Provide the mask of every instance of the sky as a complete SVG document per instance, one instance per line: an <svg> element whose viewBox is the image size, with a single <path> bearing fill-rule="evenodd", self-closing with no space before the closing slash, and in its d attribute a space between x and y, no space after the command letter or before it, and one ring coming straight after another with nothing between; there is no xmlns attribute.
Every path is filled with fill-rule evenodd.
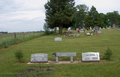
<svg viewBox="0 0 120 77"><path fill-rule="evenodd" d="M44 22L45 24L44 18L45 20L45 11L44 4L47 3L47 0L0 0L0 33L1 31L8 32L22 32L35 31L39 31L44 30L43 28ZM75 6L77 5L84 4L88 6L90 10L93 5L99 13L103 13L106 14L108 12L119 11L119 15L120 14L120 10L119 6L120 0L75 0Z"/></svg>

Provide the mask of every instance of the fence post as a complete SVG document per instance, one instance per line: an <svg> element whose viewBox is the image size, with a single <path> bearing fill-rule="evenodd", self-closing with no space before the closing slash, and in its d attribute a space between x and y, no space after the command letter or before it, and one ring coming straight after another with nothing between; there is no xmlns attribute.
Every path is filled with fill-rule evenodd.
<svg viewBox="0 0 120 77"><path fill-rule="evenodd" d="M23 41L25 37L25 33L23 31Z"/></svg>
<svg viewBox="0 0 120 77"><path fill-rule="evenodd" d="M16 33L14 31L14 41L16 41Z"/></svg>
<svg viewBox="0 0 120 77"><path fill-rule="evenodd" d="M33 38L34 36L34 31L33 33Z"/></svg>

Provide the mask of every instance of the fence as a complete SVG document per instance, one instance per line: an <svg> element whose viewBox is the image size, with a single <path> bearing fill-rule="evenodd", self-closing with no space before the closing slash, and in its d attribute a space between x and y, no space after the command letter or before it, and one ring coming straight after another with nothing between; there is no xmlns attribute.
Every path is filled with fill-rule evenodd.
<svg viewBox="0 0 120 77"><path fill-rule="evenodd" d="M3 48L1 47L6 48L10 45L16 44L22 42L30 40L34 38L36 38L41 36L45 33L41 32L37 32L27 33L22 32L24 33L16 33L8 34L4 34L0 35L1 40L0 41L0 48Z"/></svg>

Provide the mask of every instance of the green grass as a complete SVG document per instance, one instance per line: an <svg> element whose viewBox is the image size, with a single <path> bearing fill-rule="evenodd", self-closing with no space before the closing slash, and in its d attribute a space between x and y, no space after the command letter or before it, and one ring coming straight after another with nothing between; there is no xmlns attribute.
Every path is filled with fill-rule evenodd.
<svg viewBox="0 0 120 77"><path fill-rule="evenodd" d="M27 69L31 67L42 67L46 66L50 67L54 67L54 70L51 72L50 77L120 77L119 70L120 72L120 31L114 30L115 29L111 29L109 30L102 30L101 29L102 33L97 35L96 34L93 36L86 36L82 33L81 32L80 37L65 37L62 35L53 34L51 35L40 37L26 42L15 45L11 45L10 47L6 48L0 49L0 77L12 77L15 75L13 74L18 74L19 72ZM113 55L110 61L93 62L87 63L69 64L54 65L50 64L51 65L41 64L36 64L30 65L26 64L30 61L31 55L31 54L38 53L44 53L48 54L48 59L51 61L55 61L55 57L52 56L52 53L57 52L75 52L77 53L77 57L81 57L83 52L100 52L100 57L102 58L108 47L112 50L113 54ZM23 52L24 56L25 63L18 63L18 60L15 58L14 53L18 48L21 48L22 52ZM54 39L56 37L62 37L62 41L60 42L55 42ZM62 60L69 60L69 57L66 58ZM74 56L74 60L77 60L76 56L75 58ZM73 32L76 33L76 31ZM43 73L45 72L40 72Z"/></svg>

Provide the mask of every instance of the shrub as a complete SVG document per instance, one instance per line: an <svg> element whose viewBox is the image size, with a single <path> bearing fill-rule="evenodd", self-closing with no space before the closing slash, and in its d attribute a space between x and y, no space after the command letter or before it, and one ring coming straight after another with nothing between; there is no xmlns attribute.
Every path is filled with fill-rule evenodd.
<svg viewBox="0 0 120 77"><path fill-rule="evenodd" d="M19 48L15 53L16 60L17 58L19 62L24 62L22 61L23 55L22 50Z"/></svg>
<svg viewBox="0 0 120 77"><path fill-rule="evenodd" d="M112 55L112 51L108 48L105 53L103 59L110 60Z"/></svg>
<svg viewBox="0 0 120 77"><path fill-rule="evenodd" d="M7 39L3 39L1 42L1 46L5 48L9 47L8 46L8 42Z"/></svg>

